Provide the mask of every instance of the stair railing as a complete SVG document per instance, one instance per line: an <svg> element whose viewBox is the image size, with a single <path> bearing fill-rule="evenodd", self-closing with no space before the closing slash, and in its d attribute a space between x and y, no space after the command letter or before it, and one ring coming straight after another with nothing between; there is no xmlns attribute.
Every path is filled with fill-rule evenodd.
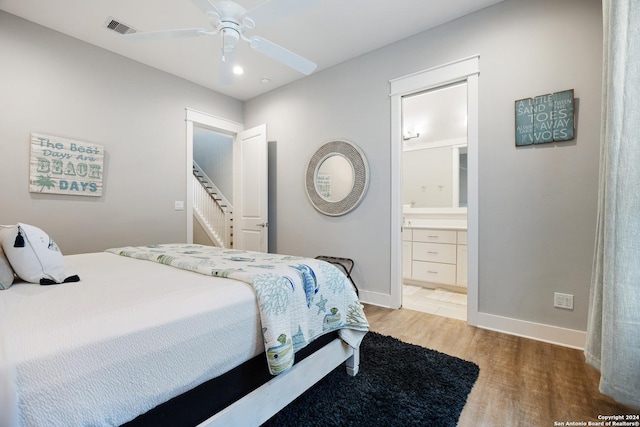
<svg viewBox="0 0 640 427"><path fill-rule="evenodd" d="M224 248L233 248L233 207L211 180L202 170L195 161L193 164L193 183L194 215L212 241L217 246Z"/></svg>

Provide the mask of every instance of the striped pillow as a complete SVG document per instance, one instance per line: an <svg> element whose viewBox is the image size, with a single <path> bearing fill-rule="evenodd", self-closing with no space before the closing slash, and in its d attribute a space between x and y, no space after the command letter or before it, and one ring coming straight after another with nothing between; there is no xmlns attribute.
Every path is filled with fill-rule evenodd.
<svg viewBox="0 0 640 427"><path fill-rule="evenodd" d="M14 272L2 248L2 241L7 235L11 233L13 226L4 226L0 225L0 290L5 290L9 288L14 283L15 277Z"/></svg>
<svg viewBox="0 0 640 427"><path fill-rule="evenodd" d="M9 288L13 283L15 278L13 270L2 249L1 243L0 246L0 290L5 290Z"/></svg>

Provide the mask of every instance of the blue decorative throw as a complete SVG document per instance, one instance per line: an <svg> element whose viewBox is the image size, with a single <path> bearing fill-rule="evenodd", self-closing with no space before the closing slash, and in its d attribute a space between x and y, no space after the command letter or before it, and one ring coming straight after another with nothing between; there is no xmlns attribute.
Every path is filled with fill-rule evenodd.
<svg viewBox="0 0 640 427"><path fill-rule="evenodd" d="M341 338L353 348L357 348L368 329L368 324L361 304L349 279L334 265L321 260L284 255L226 249L209 246L186 244L165 244L136 247L127 247L107 249L112 253L133 258L152 261L207 275L235 279L251 284L254 288L259 306L267 359L271 374L276 375L293 366L295 352L320 336L331 331L338 330Z"/></svg>

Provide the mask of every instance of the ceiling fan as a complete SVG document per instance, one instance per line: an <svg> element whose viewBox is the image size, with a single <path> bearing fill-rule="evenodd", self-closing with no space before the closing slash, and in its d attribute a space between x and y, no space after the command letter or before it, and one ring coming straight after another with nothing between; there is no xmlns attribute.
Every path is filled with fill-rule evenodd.
<svg viewBox="0 0 640 427"><path fill-rule="evenodd" d="M256 35L248 37L244 34L245 30L250 30L288 15L308 9L321 0L269 0L247 11L244 7L234 1L198 0L190 0L207 16L213 29L193 28L131 33L123 35L126 39L136 40L209 36L220 34L222 41L220 70L219 79L221 84L231 84L233 80L233 69L235 61L236 48L240 40L247 42L251 48L305 75L310 75L318 66L313 62L275 43Z"/></svg>

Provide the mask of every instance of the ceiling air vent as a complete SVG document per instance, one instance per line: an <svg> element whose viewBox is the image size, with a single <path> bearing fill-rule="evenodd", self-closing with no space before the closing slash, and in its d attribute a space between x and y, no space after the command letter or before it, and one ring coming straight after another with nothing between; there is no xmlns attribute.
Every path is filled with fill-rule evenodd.
<svg viewBox="0 0 640 427"><path fill-rule="evenodd" d="M120 34L131 34L137 32L137 30L117 20L112 17L108 17L105 22L105 27L116 32Z"/></svg>

